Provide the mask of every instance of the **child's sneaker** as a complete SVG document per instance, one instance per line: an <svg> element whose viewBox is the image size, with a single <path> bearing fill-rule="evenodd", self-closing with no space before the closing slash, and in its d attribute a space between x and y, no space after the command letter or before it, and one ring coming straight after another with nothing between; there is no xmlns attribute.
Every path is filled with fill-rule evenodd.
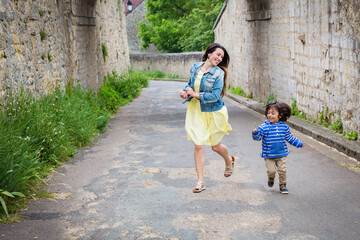
<svg viewBox="0 0 360 240"><path fill-rule="evenodd" d="M269 178L268 181L268 185L269 187L273 187L274 183L274 178Z"/></svg>
<svg viewBox="0 0 360 240"><path fill-rule="evenodd" d="M286 187L286 184L281 184L280 187L280 192L283 194L288 194L289 192Z"/></svg>

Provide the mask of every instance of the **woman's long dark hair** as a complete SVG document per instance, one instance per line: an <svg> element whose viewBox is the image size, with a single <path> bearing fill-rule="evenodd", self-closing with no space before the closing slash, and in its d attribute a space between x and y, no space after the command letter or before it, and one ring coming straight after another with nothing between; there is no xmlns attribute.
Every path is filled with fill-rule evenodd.
<svg viewBox="0 0 360 240"><path fill-rule="evenodd" d="M202 57L202 61L204 61L205 62L208 58L208 54L212 53L213 52L218 48L222 49L224 52L224 56L222 60L217 66L219 66L224 72L224 83L223 88L221 94L221 96L224 96L226 89L226 82L228 70L228 66L230 61L230 59L229 55L227 51L224 47L217 43L212 43L207 47L205 52Z"/></svg>

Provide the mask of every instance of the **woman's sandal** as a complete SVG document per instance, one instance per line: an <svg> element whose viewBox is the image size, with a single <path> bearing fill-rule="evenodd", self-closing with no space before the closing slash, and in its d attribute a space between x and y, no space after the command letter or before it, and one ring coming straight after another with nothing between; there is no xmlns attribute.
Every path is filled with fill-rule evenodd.
<svg viewBox="0 0 360 240"><path fill-rule="evenodd" d="M235 157L233 156L231 156L231 163L230 165L226 165L225 168L224 176L226 177L230 177L232 175L234 167L235 161ZM226 170L229 169L231 170Z"/></svg>
<svg viewBox="0 0 360 240"><path fill-rule="evenodd" d="M204 182L197 182L197 183L194 189L193 188L193 193L198 193L204 191L206 188Z"/></svg>

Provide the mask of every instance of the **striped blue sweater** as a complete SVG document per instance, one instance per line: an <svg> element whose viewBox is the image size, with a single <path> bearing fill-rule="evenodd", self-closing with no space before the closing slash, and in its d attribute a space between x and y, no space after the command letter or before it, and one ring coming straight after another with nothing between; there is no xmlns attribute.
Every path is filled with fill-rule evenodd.
<svg viewBox="0 0 360 240"><path fill-rule="evenodd" d="M262 140L262 152L261 156L264 158L274 158L286 156L289 154L287 146L286 141L295 146L296 147L302 147L303 143L298 139L291 134L290 130L288 125L281 121L277 122L278 123L271 124L269 120L266 120L263 124L259 126L257 132L252 132L253 139L258 141Z"/></svg>

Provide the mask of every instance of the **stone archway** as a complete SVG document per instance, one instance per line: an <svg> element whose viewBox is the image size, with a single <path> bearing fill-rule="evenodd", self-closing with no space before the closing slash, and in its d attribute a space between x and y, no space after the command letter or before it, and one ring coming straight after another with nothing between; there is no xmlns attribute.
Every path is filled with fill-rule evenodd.
<svg viewBox="0 0 360 240"><path fill-rule="evenodd" d="M98 85L97 73L97 69L91 66L97 66L97 59L96 46L98 42L96 28L96 5L97 0L77 0L71 2L71 21L72 25L70 37L71 47L71 66L73 78L78 80L82 86L88 87L94 87Z"/></svg>

